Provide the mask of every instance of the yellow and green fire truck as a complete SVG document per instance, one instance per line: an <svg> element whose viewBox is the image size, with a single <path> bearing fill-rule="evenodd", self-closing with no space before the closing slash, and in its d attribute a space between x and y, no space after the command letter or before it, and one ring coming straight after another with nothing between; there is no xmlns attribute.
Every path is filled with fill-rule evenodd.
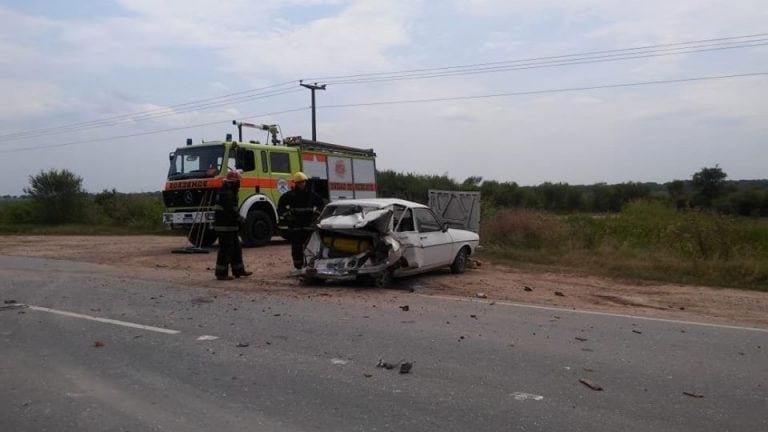
<svg viewBox="0 0 768 432"><path fill-rule="evenodd" d="M165 224L174 229L186 229L191 244L200 247L210 246L217 240L213 228L215 191L221 187L223 178L230 169L242 170L242 178L239 196L240 214L245 221L240 230L243 246L259 246L267 244L273 236L281 234L281 224L277 209L278 198L291 188L291 175L302 170L309 178L308 187L328 200L376 197L375 152L371 149L362 149L293 137L279 140L274 126L258 126L272 132L272 144L249 143L232 141L230 134L224 141L211 141L193 145L189 139L186 146L178 148L169 155L170 166L163 194L166 211L163 216Z"/></svg>

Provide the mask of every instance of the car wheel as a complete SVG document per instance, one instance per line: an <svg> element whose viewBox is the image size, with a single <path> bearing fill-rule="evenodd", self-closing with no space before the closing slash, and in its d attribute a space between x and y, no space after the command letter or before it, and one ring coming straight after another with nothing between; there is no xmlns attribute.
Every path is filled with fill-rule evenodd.
<svg viewBox="0 0 768 432"><path fill-rule="evenodd" d="M457 274L461 274L465 272L469 253L467 247L463 247L457 254L453 262L450 267L452 273Z"/></svg>
<svg viewBox="0 0 768 432"><path fill-rule="evenodd" d="M387 269L380 274L372 278L372 283L374 287L379 288L386 288L392 285L394 278L394 269Z"/></svg>

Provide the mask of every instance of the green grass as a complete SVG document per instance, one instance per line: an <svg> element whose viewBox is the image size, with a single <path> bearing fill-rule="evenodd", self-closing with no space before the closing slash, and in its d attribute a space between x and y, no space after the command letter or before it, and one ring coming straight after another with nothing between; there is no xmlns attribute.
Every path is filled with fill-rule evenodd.
<svg viewBox="0 0 768 432"><path fill-rule="evenodd" d="M67 224L50 226L38 225L18 225L0 224L0 235L179 235L179 231L172 231L162 228L151 228L97 225Z"/></svg>
<svg viewBox="0 0 768 432"><path fill-rule="evenodd" d="M728 217L709 213L690 211L679 212L662 204L650 202L637 202L626 207L621 213L614 215L577 215L561 216L521 209L499 210L482 224L481 238L485 248L481 255L487 259L531 268L599 275L622 279L729 287L768 291L768 223L764 220Z"/></svg>

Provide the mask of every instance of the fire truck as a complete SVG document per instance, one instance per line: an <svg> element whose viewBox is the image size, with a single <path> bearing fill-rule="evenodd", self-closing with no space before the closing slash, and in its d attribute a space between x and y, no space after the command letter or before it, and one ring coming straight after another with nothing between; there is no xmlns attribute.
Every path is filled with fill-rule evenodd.
<svg viewBox="0 0 768 432"><path fill-rule="evenodd" d="M180 147L169 154L170 165L163 193L166 210L163 215L164 223L173 229L185 229L190 243L198 247L210 247L218 238L213 228L215 195L228 171L236 169L241 171L242 178L239 196L239 211L244 220L240 230L243 246L261 246L270 242L272 237L280 234L285 227L277 211L277 204L281 195L291 189L291 175L302 170L309 178L308 187L327 200L376 198L375 153L372 149L362 149L296 137L279 139L276 125L245 125L267 131L271 137L267 145L256 141L242 142L242 124L238 124L240 131L239 141L233 141L230 134L222 141L210 141L195 145L190 138L184 147Z"/></svg>

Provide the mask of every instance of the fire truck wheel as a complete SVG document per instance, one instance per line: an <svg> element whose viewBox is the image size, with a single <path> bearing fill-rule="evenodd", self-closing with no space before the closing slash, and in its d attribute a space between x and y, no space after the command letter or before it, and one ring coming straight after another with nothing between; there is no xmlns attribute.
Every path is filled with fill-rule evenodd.
<svg viewBox="0 0 768 432"><path fill-rule="evenodd" d="M247 218L241 230L242 245L248 247L263 246L270 242L273 232L273 226L272 221L268 214L259 210L251 210L248 214Z"/></svg>
<svg viewBox="0 0 768 432"><path fill-rule="evenodd" d="M214 230L209 228L205 225L198 225L193 226L188 235L188 239L190 243L194 246L202 247L207 248L212 246L216 242L217 238L217 234Z"/></svg>

